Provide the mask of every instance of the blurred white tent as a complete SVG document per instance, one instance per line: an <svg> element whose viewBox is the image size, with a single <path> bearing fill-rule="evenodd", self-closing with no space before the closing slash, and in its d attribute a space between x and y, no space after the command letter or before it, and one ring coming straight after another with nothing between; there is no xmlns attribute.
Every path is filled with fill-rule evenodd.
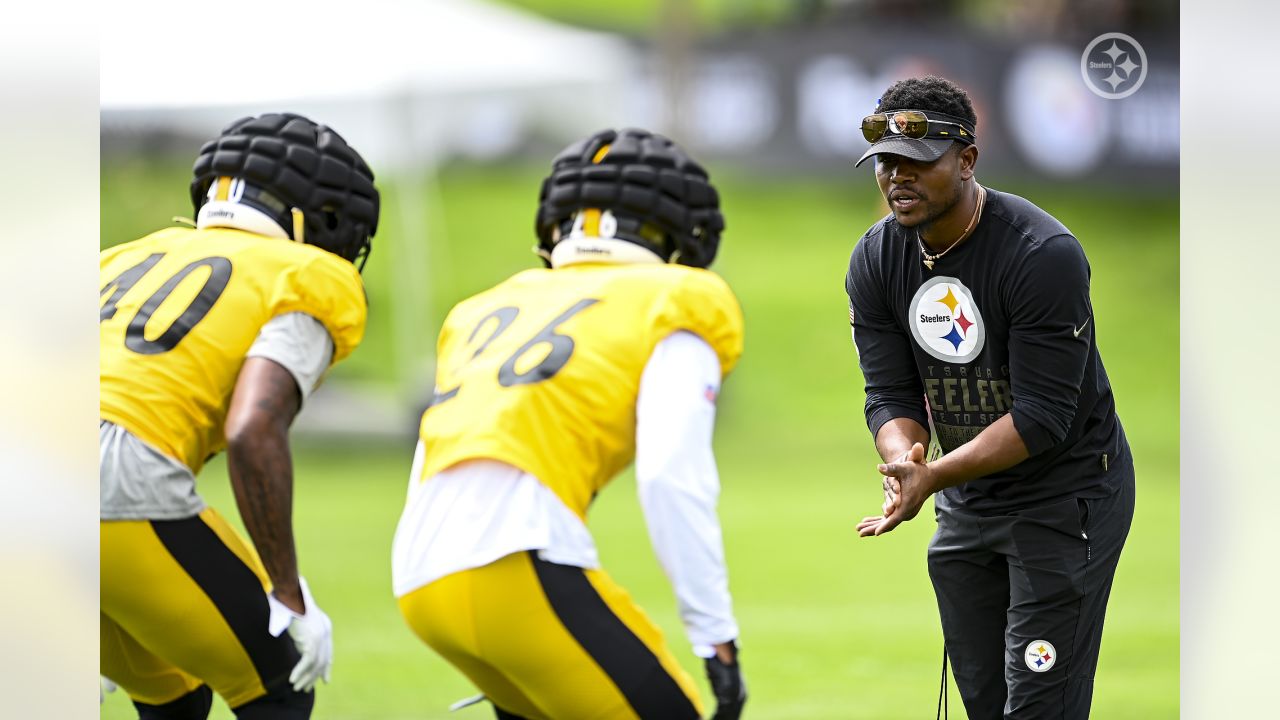
<svg viewBox="0 0 1280 720"><path fill-rule="evenodd" d="M631 47L620 37L561 25L515 9L476 0L266 0L238 5L152 0L122 0L103 13L100 41L100 120L104 137L158 132L201 139L211 137L235 117L284 110L301 113L335 128L366 158L380 178L395 177L395 197L384 196L384 213L395 212L403 232L374 243L393 274L393 339L399 384L423 395L431 378L422 371L433 350L426 265L429 240L440 241L443 224L434 181L434 167L449 157L493 158L513 151L530 135L563 143L619 121L628 79L634 77L636 63Z"/></svg>
<svg viewBox="0 0 1280 720"><path fill-rule="evenodd" d="M621 90L633 71L633 56L625 41L615 36L568 27L504 6L473 0L317 0L302 2L266 0L241 6L159 0L126 0L104 13L100 46L100 105L103 130L152 128L207 136L238 115L286 108L311 115L339 129L376 169L429 163L452 154L488 156L507 152L527 132L538 131L566 141L616 120Z"/></svg>

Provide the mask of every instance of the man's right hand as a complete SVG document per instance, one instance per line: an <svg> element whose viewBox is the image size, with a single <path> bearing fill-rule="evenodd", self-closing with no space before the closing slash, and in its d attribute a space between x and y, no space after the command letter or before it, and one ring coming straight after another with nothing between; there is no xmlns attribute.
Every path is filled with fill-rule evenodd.
<svg viewBox="0 0 1280 720"><path fill-rule="evenodd" d="M736 642L716 644L716 654L704 661L708 678L717 702L717 708L711 720L736 720L740 717L747 698L746 684L741 672Z"/></svg>
<svg viewBox="0 0 1280 720"><path fill-rule="evenodd" d="M901 491L901 486L897 478L893 477L883 476L882 483L884 494L884 500L882 504L882 517L886 517L892 514L896 510L899 503ZM912 452L910 449L905 451L897 458L896 462L908 462Z"/></svg>

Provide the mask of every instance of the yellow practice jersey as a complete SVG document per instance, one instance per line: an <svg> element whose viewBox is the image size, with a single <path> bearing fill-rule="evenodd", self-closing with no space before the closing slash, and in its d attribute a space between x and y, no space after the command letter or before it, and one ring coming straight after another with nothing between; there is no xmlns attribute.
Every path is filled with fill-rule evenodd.
<svg viewBox="0 0 1280 720"><path fill-rule="evenodd" d="M101 252L100 373L100 418L116 423L198 473L205 461L225 447L223 427L232 391L245 356L263 325L279 314L298 311L310 315L326 327L334 343L334 364L349 354L362 340L366 319L366 303L361 276L350 262L315 246L229 229L170 228Z"/></svg>
<svg viewBox="0 0 1280 720"><path fill-rule="evenodd" d="M535 476L583 519L594 494L635 458L636 403L641 375L655 345L676 331L687 330L703 338L718 354L723 375L731 371L743 348L743 318L738 302L724 280L710 271L676 265L621 265L589 264L521 272L494 288L461 302L449 313L439 339L435 401L423 416L420 431L426 449L422 480L465 459L488 458L503 461Z"/></svg>

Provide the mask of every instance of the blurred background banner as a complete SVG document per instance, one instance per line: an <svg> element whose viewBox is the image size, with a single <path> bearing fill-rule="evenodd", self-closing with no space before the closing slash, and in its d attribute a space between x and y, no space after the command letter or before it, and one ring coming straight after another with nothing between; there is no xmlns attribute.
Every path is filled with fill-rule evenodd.
<svg viewBox="0 0 1280 720"><path fill-rule="evenodd" d="M1176 36L1140 33L1150 65L1142 89L1127 103L1113 103L1094 94L1081 82L1080 57L1086 44L1006 35L929 20L891 32L872 22L849 19L843 22L784 27L711 40L700 46L681 107L688 138L718 155L739 158L761 168L845 173L868 146L856 129L861 118L873 110L882 91L898 78L935 74L955 81L968 91L979 117L980 169L987 176L1027 179L1072 179L1115 186L1137 183L1176 186L1178 159L1178 77Z"/></svg>
<svg viewBox="0 0 1280 720"><path fill-rule="evenodd" d="M802 2L768 22L728 14L718 25L698 31L696 11L660 13L653 27L631 27L624 33L587 30L479 0L369 0L359 3L319 0L302 16L287 3L263 3L253 22L272 33L228 32L193 62L160 62L192 53L188 37L169 29L199 24L206 11L197 4L155 2L114 17L122 32L103 35L101 99L104 153L204 138L228 116L282 103L343 129L375 168L414 167L457 159L541 158L579 136L618 121L665 130L707 157L734 160L756 170L843 172L868 146L855 129L890 82L903 77L937 73L967 88L979 113L983 169L1002 176L1075 179L1112 185L1176 184L1178 161L1178 61L1176 16L1155 12L1136 28L1126 25L1145 50L1142 90L1125 103L1108 102L1081 83L1081 55L1091 39L1144 8L1163 8L1156 2L1079 3L1035 2L1005 18L997 10L966 12L963 3ZM331 31L334 17L342 17L343 39L299 73L299 44ZM296 42L263 43L264 36L282 33ZM782 3L743 2L770 8ZM150 41L133 42L140 30Z"/></svg>
<svg viewBox="0 0 1280 720"><path fill-rule="evenodd" d="M980 182L1026 197L1063 221L1079 238L1090 260L1097 334L1138 467L1138 511L1114 587L1093 704L1095 718L1178 717L1179 316L1179 8L1166 0L948 0L428 0L262 2L245 7L130 0L103 14L100 39L100 248L134 240L190 214L190 166L200 145L237 117L286 109L333 126L371 162L383 197L382 220L364 276L371 309L365 342L308 401L296 425L295 520L301 566L337 626L334 682L317 693L316 718L482 718L487 707L446 714L448 703L474 691L407 631L391 597L389 554L421 412L433 386L435 336L451 305L541 261L530 252L538 188L556 151L600 127L640 126L669 134L706 165L721 195L728 228L715 266L739 295L746 319L746 352L720 396L716 440L724 534L755 720L932 717L942 640L923 555L934 526L927 511L886 538L858 541L853 524L881 505L875 452L862 416L863 384L849 337L843 279L851 249L865 230L887 212L869 167L851 167L866 146L858 125L892 81L931 72L968 89L979 114ZM594 503L590 525L606 567L663 629L677 655L696 678L703 672L685 645L669 587L652 557L629 471ZM215 459L199 477L200 492L226 516L236 514L222 461ZM1105 99L1089 63L1120 67L1132 95ZM1142 46L1118 51L1094 39L1119 32ZM131 716L119 692L107 699L102 718ZM951 717L963 716L953 687Z"/></svg>

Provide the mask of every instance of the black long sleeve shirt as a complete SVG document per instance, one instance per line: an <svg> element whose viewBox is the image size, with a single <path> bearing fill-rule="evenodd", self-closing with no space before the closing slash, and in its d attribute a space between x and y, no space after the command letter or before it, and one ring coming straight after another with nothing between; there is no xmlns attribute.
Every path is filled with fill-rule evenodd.
<svg viewBox="0 0 1280 720"><path fill-rule="evenodd" d="M982 214L972 236L937 260L931 271L924 266L916 230L902 227L890 215L870 228L853 250L846 281L854 339L866 385L865 413L873 438L885 422L898 417L911 418L930 430L945 453L974 438L987 426L1009 413L1031 456L1012 468L943 490L947 505L979 512L1000 512L1050 503L1068 496L1101 497L1113 491L1121 475L1112 471L1128 460L1129 448L1116 412L1112 391L1094 339L1096 326L1089 296L1090 267L1078 241L1058 220L1023 198L989 189Z"/></svg>

